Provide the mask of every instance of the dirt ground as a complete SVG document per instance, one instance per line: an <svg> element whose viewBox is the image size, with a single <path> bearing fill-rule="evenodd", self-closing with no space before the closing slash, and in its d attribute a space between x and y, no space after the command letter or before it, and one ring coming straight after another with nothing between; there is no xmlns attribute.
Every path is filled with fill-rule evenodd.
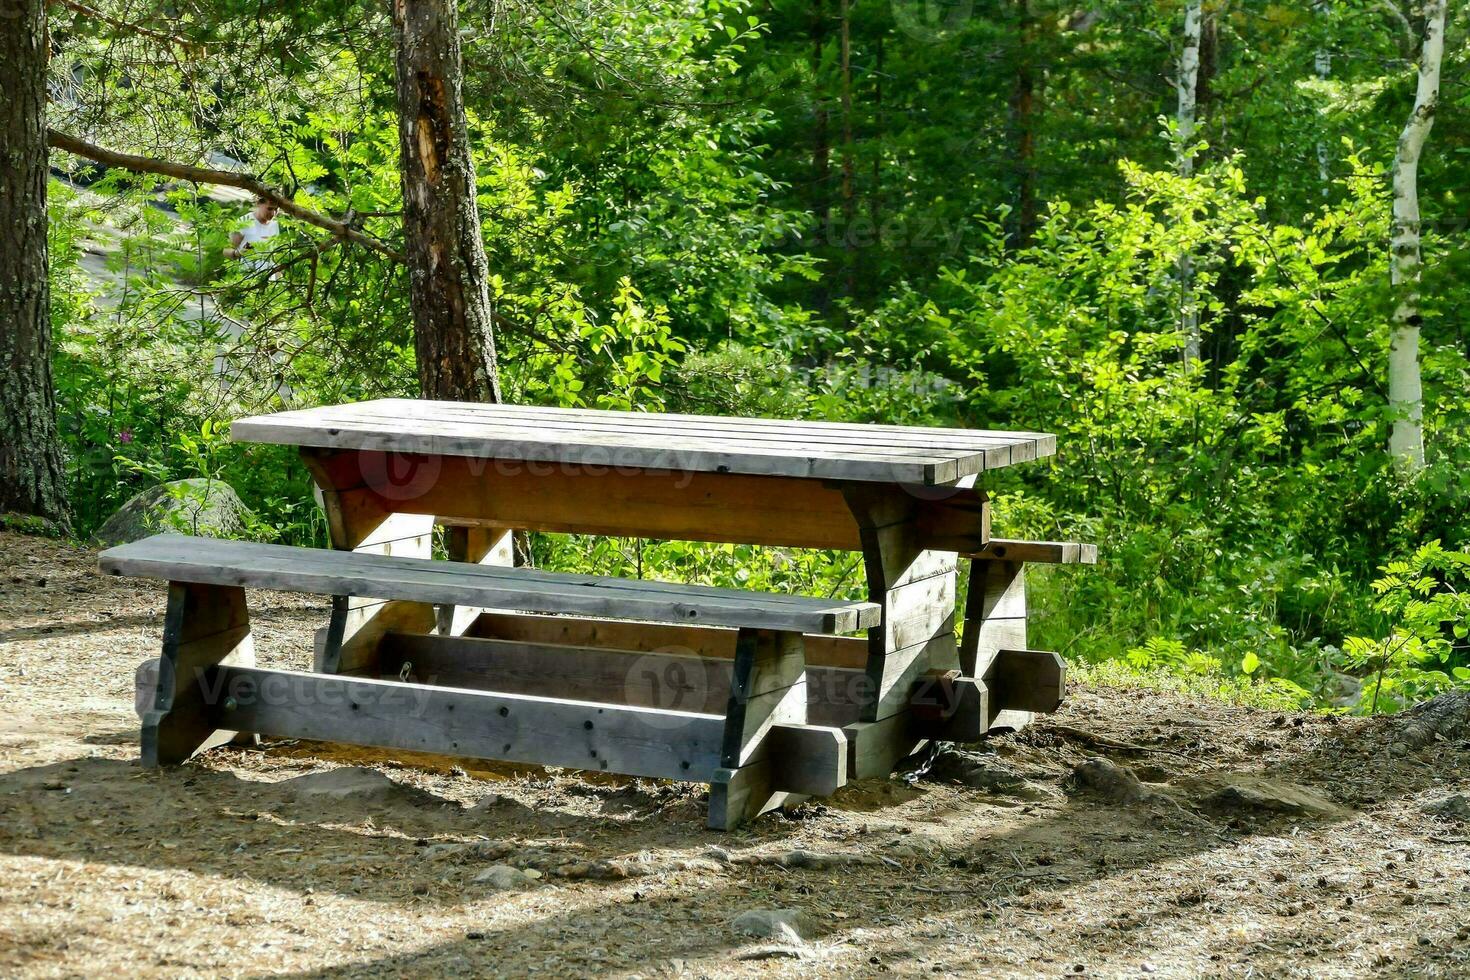
<svg viewBox="0 0 1470 980"><path fill-rule="evenodd" d="M702 788L292 742L216 750L184 767L156 772L138 768L133 669L158 652L165 588L98 575L93 552L0 532L0 976L363 975L863 976L881 974L1470 977L1470 829L1454 795L1470 791L1470 731L1452 729L1417 740L1404 734L1409 721L1286 716L1144 691L1074 688L1063 711L1026 730L937 758L927 773L858 782L829 799L725 835L704 829ZM303 666L327 606L320 598L251 594L258 653L264 663ZM790 910L801 939L742 935L736 917L761 908Z"/></svg>

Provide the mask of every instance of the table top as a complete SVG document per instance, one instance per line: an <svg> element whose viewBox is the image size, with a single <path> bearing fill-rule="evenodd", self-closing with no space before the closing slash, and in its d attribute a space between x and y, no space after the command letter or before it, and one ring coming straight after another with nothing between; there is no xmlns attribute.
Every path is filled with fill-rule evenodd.
<svg viewBox="0 0 1470 980"><path fill-rule="evenodd" d="M249 417L232 423L232 436L235 440L323 448L430 454L598 466L932 485L948 484L987 471L1053 454L1056 437L1043 433L647 413L396 399L383 399Z"/></svg>

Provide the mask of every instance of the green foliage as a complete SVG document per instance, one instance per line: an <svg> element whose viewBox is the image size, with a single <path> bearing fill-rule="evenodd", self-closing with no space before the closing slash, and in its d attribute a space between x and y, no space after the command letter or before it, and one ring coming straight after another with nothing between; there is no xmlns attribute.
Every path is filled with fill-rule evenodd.
<svg viewBox="0 0 1470 980"><path fill-rule="evenodd" d="M1383 565L1383 577L1373 581L1374 609L1390 623L1389 633L1379 638L1349 636L1343 646L1344 660L1349 668L1370 673L1354 708L1366 714L1396 710L1450 688L1470 688L1470 657L1465 656L1470 636L1470 551L1446 551L1437 539L1418 548L1407 558Z"/></svg>

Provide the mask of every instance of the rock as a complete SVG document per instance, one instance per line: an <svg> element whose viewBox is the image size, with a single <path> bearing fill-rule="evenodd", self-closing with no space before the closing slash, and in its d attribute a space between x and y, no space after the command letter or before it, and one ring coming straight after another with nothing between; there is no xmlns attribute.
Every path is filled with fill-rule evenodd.
<svg viewBox="0 0 1470 980"><path fill-rule="evenodd" d="M1215 788L1203 798L1202 803L1217 810L1253 811L1302 817L1335 818L1344 815L1344 810L1322 795L1297 785L1252 776L1232 775L1210 781Z"/></svg>
<svg viewBox="0 0 1470 980"><path fill-rule="evenodd" d="M994 794L1034 801L1047 798L1048 793L994 756L947 749L935 756L924 777L931 780L953 782Z"/></svg>
<svg viewBox="0 0 1470 980"><path fill-rule="evenodd" d="M804 933L810 930L810 925L804 913L791 909L755 909L741 914L731 924L732 930L738 934L764 939L772 939L784 944L798 944L807 941Z"/></svg>
<svg viewBox="0 0 1470 980"><path fill-rule="evenodd" d="M1407 751L1426 747L1438 741L1453 741L1470 738L1470 691L1456 691L1439 695L1429 701L1418 704L1406 712L1392 719L1392 742L1396 745L1403 745Z"/></svg>
<svg viewBox="0 0 1470 980"><path fill-rule="evenodd" d="M499 864L488 867L474 876L474 883L486 885L497 890L523 890L534 886L534 880L525 873L509 865Z"/></svg>
<svg viewBox="0 0 1470 980"><path fill-rule="evenodd" d="M1470 822L1470 798L1465 794L1455 794L1448 797L1425 804L1421 809L1425 814L1440 820L1459 822Z"/></svg>
<svg viewBox="0 0 1470 980"><path fill-rule="evenodd" d="M1078 788L1096 793L1116 802L1142 802L1157 798L1160 794L1146 787L1130 768L1118 765L1099 756L1085 761L1074 769L1071 779Z"/></svg>
<svg viewBox="0 0 1470 980"><path fill-rule="evenodd" d="M349 801L379 805L428 805L438 801L420 790L398 784L382 773L365 767L341 767L327 771L312 773L283 780L278 785L289 793L299 802L334 801Z"/></svg>
<svg viewBox="0 0 1470 980"><path fill-rule="evenodd" d="M252 512L246 507L232 487L217 479L195 478L168 482L145 490L131 498L96 531L94 541L101 546L111 546L137 540L162 531L171 531L209 537L227 537L241 532L253 518Z"/></svg>

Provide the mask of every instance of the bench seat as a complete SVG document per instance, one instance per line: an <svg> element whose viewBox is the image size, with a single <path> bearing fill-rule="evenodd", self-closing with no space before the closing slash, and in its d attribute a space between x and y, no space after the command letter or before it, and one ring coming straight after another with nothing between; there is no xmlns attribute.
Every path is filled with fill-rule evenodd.
<svg viewBox="0 0 1470 980"><path fill-rule="evenodd" d="M110 549L99 557L106 573L162 579L170 584L162 656L138 671L143 765L171 765L238 737L304 738L709 783L709 825L726 830L764 811L839 788L848 778L848 741L842 728L808 724L805 636L821 640L878 625L882 611L875 603L772 594L356 552L334 551L163 534ZM414 682L415 669L407 658L391 677L373 676L341 657L342 619L352 614L348 596L404 607L463 605L540 614L735 629L733 657L717 675L720 691L696 705L672 707L654 698L631 704L646 685L679 695L685 664L608 652L603 661L571 665L553 650L532 651L521 667L540 683L533 694L502 651L496 651L479 687ZM248 587L333 596L332 654L307 673L256 667L244 590ZM453 654L454 636L418 636L436 644L412 655L423 667L427 654ZM374 659L386 636L371 638ZM650 670L676 667L668 676Z"/></svg>
<svg viewBox="0 0 1470 980"><path fill-rule="evenodd" d="M162 534L106 550L100 557L101 570L112 574L220 586L238 586L326 595L341 595L496 608L551 614L575 614L679 624L753 628L839 636L877 625L881 611L876 603L750 592L727 589L361 553Z"/></svg>

